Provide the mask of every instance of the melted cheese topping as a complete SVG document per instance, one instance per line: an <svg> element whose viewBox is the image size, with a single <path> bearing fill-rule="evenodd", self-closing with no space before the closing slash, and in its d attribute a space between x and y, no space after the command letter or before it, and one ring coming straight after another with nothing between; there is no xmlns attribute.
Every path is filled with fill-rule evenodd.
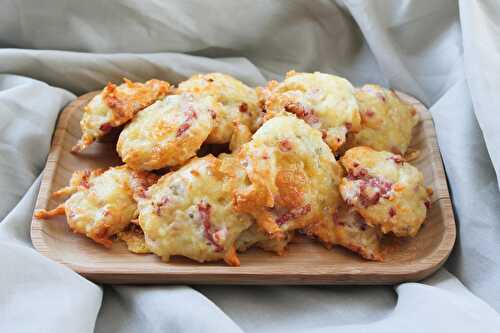
<svg viewBox="0 0 500 333"><path fill-rule="evenodd" d="M109 83L98 95L93 98L85 108L80 124L82 132L82 137L75 147L73 147L73 151L81 151L97 139L109 132L113 127L117 127L127 122L133 118L135 114L163 97L168 93L170 86L168 82L153 79L144 83L132 82L126 79L125 82L119 86Z"/></svg>
<svg viewBox="0 0 500 333"><path fill-rule="evenodd" d="M238 236L252 224L252 218L248 215L235 212L232 203L233 182L232 175L221 170L221 161L210 155L202 158L196 158L177 171L165 175L152 187L148 191L145 199L140 201L139 206L140 213L139 221L146 237L146 242L151 251L160 256L167 261L171 256L180 255L202 262L224 259L228 264L235 265L240 264L236 256L234 244Z"/></svg>
<svg viewBox="0 0 500 333"><path fill-rule="evenodd" d="M327 207L336 207L339 196L337 188L341 175L341 170L329 148L321 139L321 134L309 126L304 121L292 116L280 116L267 121L254 135L251 141L243 146L239 152L238 157L240 165L244 168L248 178L247 182L240 185L236 192L235 203L238 210L252 215L257 219L257 223L268 233L278 237L283 237L285 232L301 228L322 218L323 213Z"/></svg>
<svg viewBox="0 0 500 333"><path fill-rule="evenodd" d="M212 111L216 107L213 98L206 96L195 96L190 94L170 95L163 100L155 103L138 114L130 124L120 134L117 145L117 152L125 163L131 168L141 170L151 170L163 168L169 166L181 165L194 156L208 136L213 127Z"/></svg>
<svg viewBox="0 0 500 333"><path fill-rule="evenodd" d="M137 206L136 202L137 196L141 196L147 187L156 181L157 177L148 173L134 171L124 166L110 168L106 171L99 170L89 171L78 171L74 173L70 182L70 186L56 193L57 195L72 194L64 203L64 207L68 225L74 232L82 234L105 246L111 246L110 237L122 231L137 215Z"/></svg>
<svg viewBox="0 0 500 333"><path fill-rule="evenodd" d="M195 75L186 81L179 84L178 91L211 96L216 102L216 106L214 109L214 127L207 139L207 143L217 143L221 144L230 142L232 136L234 131L234 123L236 122L247 127L253 131L256 131L256 122L260 112L257 103L257 96L255 90L247 86L240 81L228 75L217 73Z"/></svg>
<svg viewBox="0 0 500 333"><path fill-rule="evenodd" d="M424 186L422 173L416 168L403 160L401 156L386 152L379 152L367 147L358 147L348 150L340 160L347 171L347 177L343 178L339 188L343 199L359 213L366 221L370 225L379 227L383 233L393 232L397 236L415 236L425 219L429 202L429 191Z"/></svg>
<svg viewBox="0 0 500 333"><path fill-rule="evenodd" d="M414 107L400 99L396 93L385 89L376 85L365 85L356 92L356 96L360 108L361 120L361 131L355 135L354 145L361 146L367 146L379 150L391 151L397 154L405 154L411 141L413 129L419 121L419 117Z"/></svg>
<svg viewBox="0 0 500 333"><path fill-rule="evenodd" d="M280 83L272 81L268 84L267 88L258 90L259 97L266 110L269 118L285 112L289 112L304 120L311 126L321 131L324 140L334 152L346 141L346 132L357 132L360 128L360 118L357 101L354 95L355 89L347 80L336 76L317 72L313 73L297 73L293 71L288 73L285 80Z"/></svg>

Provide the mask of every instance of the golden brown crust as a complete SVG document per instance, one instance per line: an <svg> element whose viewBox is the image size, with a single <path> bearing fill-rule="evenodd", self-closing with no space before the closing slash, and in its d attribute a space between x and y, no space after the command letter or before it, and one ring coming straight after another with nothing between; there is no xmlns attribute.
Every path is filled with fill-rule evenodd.
<svg viewBox="0 0 500 333"><path fill-rule="evenodd" d="M235 212L232 206L231 194L237 181L234 174L224 169L220 160L211 155L200 158L194 158L187 164L178 170L162 177L158 182L149 189L144 199L139 201L139 220L146 237L146 242L151 251L167 262L171 256L181 255L200 262L224 260L231 265L239 264L234 248L234 243L241 232L248 228L253 222L252 218L248 215Z"/></svg>
<svg viewBox="0 0 500 333"><path fill-rule="evenodd" d="M357 132L360 128L360 117L356 100L354 96L354 87L346 80L337 76L320 73L298 73L290 71L283 82L279 83L275 81L269 82L267 87L256 89L259 99L266 112L266 120L286 112L294 114L321 132L324 140L333 151L337 151L345 142L347 132Z"/></svg>
<svg viewBox="0 0 500 333"><path fill-rule="evenodd" d="M109 132L112 128L120 126L132 119L136 113L152 104L156 101L166 96L170 89L169 83L164 81L154 79L143 83L133 82L125 78L125 82L119 86L110 83L102 90L100 94L94 97L89 104L85 107L83 116L81 121L82 137L72 149L73 152L80 152L97 139Z"/></svg>
<svg viewBox="0 0 500 333"><path fill-rule="evenodd" d="M62 204L51 210L39 210L34 213L35 218L40 219L50 219L56 216L63 215L65 214L65 208L63 204Z"/></svg>
<svg viewBox="0 0 500 333"><path fill-rule="evenodd" d="M133 219L137 217L137 207L136 200L143 196L146 188L156 181L157 176L143 172L137 172L123 166L109 168L106 172L101 169L76 171L70 181L70 186L56 192L56 195L71 195L63 204L51 211L37 211L34 217L47 219L57 215L66 215L68 225L73 232L82 234L107 247L113 245L110 237L125 229Z"/></svg>
<svg viewBox="0 0 500 333"><path fill-rule="evenodd" d="M285 232L305 227L321 218L324 208L328 206L336 207L339 196L337 189L341 174L341 170L327 145L322 141L320 133L309 126L303 121L293 116L274 117L265 123L254 135L250 142L242 146L237 159L240 166L244 169L248 180L246 186L240 186L234 194L234 203L236 210L250 214L255 217L260 227L270 235L279 239L284 237Z"/></svg>
<svg viewBox="0 0 500 333"><path fill-rule="evenodd" d="M257 121L261 112L257 103L257 96L255 90L249 87L240 81L228 75L219 73L208 73L195 75L185 81L180 83L177 92L180 93L186 92L198 95L210 95L215 101L216 105L213 110L214 124L213 128L207 139L207 143L214 143L218 144L229 143L233 135L235 129L232 123L236 122L246 127L252 131L257 130Z"/></svg>
<svg viewBox="0 0 500 333"><path fill-rule="evenodd" d="M195 155L197 151L205 141L213 127L212 111L215 107L215 101L209 96L197 96L189 94L180 95L171 95L140 112L123 130L119 137L116 149L123 161L131 168L137 170L153 170L171 166L182 165Z"/></svg>

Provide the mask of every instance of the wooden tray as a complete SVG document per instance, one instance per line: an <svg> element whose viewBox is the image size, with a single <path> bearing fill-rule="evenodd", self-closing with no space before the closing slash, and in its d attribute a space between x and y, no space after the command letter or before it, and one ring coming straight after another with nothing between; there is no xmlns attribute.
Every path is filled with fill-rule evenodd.
<svg viewBox="0 0 500 333"><path fill-rule="evenodd" d="M421 150L421 156L414 163L425 175L426 184L434 189L432 204L425 224L415 238L404 240L397 251L387 255L384 262L369 262L339 247L329 251L319 244L303 238L298 239L291 244L287 255L282 257L256 249L240 254L241 267L230 267L222 263L199 264L188 259L176 258L169 263L161 262L156 255L140 255L129 253L121 242L116 242L111 249L106 249L83 236L71 233L63 217L48 221L32 220L31 234L33 245L42 254L67 266L93 281L107 283L182 283L215 284L390 284L406 281L417 281L430 275L444 263L452 249L456 234L455 225L449 193L431 116L424 106L413 98L401 93L402 98L414 104L420 113L422 120L417 127L412 147ZM104 141L95 143L80 155L71 154L70 150L80 136L79 120L84 106L97 93L93 92L82 96L69 105L60 115L45 169L39 194L36 204L36 209L54 208L58 203L49 197L53 191L66 185L73 171L79 169L100 167L121 164L114 148L116 138L108 137Z"/></svg>

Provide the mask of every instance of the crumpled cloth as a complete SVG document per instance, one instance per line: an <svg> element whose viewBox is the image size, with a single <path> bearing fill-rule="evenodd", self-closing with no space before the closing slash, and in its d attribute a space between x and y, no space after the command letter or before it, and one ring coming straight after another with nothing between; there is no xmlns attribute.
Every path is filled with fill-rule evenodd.
<svg viewBox="0 0 500 333"><path fill-rule="evenodd" d="M498 332L500 328L500 206L497 177L500 170L500 110L500 4L492 0L474 1L388 1L353 0L337 1L154 1L0 0L0 248L0 332L233 332ZM175 83L197 72L219 71L231 74L251 85L262 85L269 79L279 79L290 69L301 71L320 71L344 76L356 84L374 82L409 93L426 104L433 115L453 200L458 230L456 247L444 268L425 281L391 286L131 286L97 285L41 255L32 248L29 231L33 208L58 113L79 94L98 89L108 82L127 77L133 80L164 79Z"/></svg>

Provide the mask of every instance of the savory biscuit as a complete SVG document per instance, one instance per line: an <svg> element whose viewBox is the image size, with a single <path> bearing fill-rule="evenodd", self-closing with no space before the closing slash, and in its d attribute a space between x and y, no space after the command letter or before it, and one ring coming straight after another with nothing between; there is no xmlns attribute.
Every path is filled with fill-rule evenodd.
<svg viewBox="0 0 500 333"><path fill-rule="evenodd" d="M346 204L341 204L336 211L329 216L319 222L309 226L304 230L306 234L318 238L328 249L334 245L339 245L359 254L365 259L379 261L383 259L381 245L381 231L376 227L369 226L358 213L349 210Z"/></svg>
<svg viewBox="0 0 500 333"><path fill-rule="evenodd" d="M170 87L169 83L164 81L153 79L144 83L134 82L124 79L125 83L118 86L110 82L99 94L94 97L84 109L84 112L80 123L82 132L82 137L72 149L72 151L77 152L81 151L96 140L109 132L112 128L117 127L127 122L133 118L135 114L160 99L164 98L169 91Z"/></svg>
<svg viewBox="0 0 500 333"><path fill-rule="evenodd" d="M253 136L251 141L243 145L238 153L239 164L245 169L246 181L240 182L234 196L234 203L237 210L253 215L262 229L269 234L279 238L284 236L286 232L302 228L322 218L323 211L328 207L335 207L340 197L337 189L342 171L329 148L321 138L321 133L309 126L302 120L292 115L275 117L265 123Z"/></svg>
<svg viewBox="0 0 500 333"><path fill-rule="evenodd" d="M344 143L348 132L357 132L360 128L360 118L357 101L354 95L355 89L348 81L337 76L317 72L313 73L297 73L293 71L287 73L285 80L280 83L271 80L266 88L257 90L259 99L267 114L267 118L273 117L286 111L294 114L313 127L321 131L323 139L333 151L337 151Z"/></svg>
<svg viewBox="0 0 500 333"><path fill-rule="evenodd" d="M253 224L253 219L248 215L235 212L232 203L232 194L234 183L233 175L221 170L221 161L210 154L202 158L195 158L178 170L161 177L157 183L149 188L144 199L139 201L139 222L145 235L146 243L150 250L167 262L171 256L179 255L187 257L200 262L223 260L230 265L239 265L239 261L234 244L239 235Z"/></svg>
<svg viewBox="0 0 500 333"><path fill-rule="evenodd" d="M179 84L177 91L181 93L186 92L195 94L208 95L214 98L217 106L213 109L214 125L212 131L207 139L207 143L216 143L220 144L230 142L232 136L234 132L234 122L247 127L253 132L256 130L256 122L261 111L258 107L256 91L240 81L228 75L219 73L210 73L208 74L198 74Z"/></svg>
<svg viewBox="0 0 500 333"><path fill-rule="evenodd" d="M396 154L405 154L411 141L413 129L419 121L419 117L414 107L410 104L404 101L393 91L387 90L377 85L369 84L358 89L355 95L358 102L361 116L361 130L354 135L354 146L367 146L377 150L381 150L390 151Z"/></svg>
<svg viewBox="0 0 500 333"><path fill-rule="evenodd" d="M212 111L216 106L213 98L206 96L197 96L190 94L169 95L163 100L155 103L138 114L125 128L120 134L117 145L117 151L121 158L129 167L139 170L150 170L159 169L169 166L181 165L195 155L212 130L213 126Z"/></svg>
<svg viewBox="0 0 500 333"><path fill-rule="evenodd" d="M72 176L69 186L54 193L54 196L71 195L65 202L53 210L49 211L42 210L35 213L35 218L46 219L53 216L66 214L68 225L73 232L82 234L107 247L112 246L111 236L115 235L125 229L133 219L137 217L137 206L136 199L143 195L148 186L155 182L157 178L154 174L134 171L123 165L118 167L112 167L105 171L101 169L81 171L76 171Z"/></svg>
<svg viewBox="0 0 500 333"><path fill-rule="evenodd" d="M379 226L383 233L393 232L397 236L415 236L425 219L428 207L430 203L429 198L431 190L425 188L422 173L416 168L403 160L401 156L386 152L379 152L367 147L356 147L347 151L341 159L341 163L347 171L347 176L343 178L340 187L341 194L346 203L359 213L370 226Z"/></svg>

